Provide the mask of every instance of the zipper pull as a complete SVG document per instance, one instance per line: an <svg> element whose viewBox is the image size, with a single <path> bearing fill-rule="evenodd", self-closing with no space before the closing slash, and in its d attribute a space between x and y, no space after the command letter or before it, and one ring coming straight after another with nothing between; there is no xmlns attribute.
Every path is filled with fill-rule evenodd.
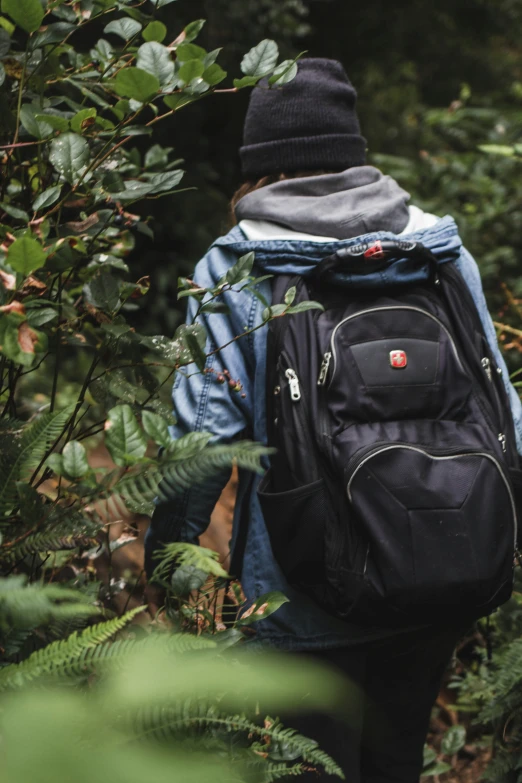
<svg viewBox="0 0 522 783"><path fill-rule="evenodd" d="M285 375L289 382L290 393L292 401L296 402L301 399L301 395L299 381L297 375L293 369L286 369Z"/></svg>
<svg viewBox="0 0 522 783"><path fill-rule="evenodd" d="M319 386L324 386L326 382L327 377L331 359L332 355L331 352L326 352L323 357L321 365L318 379L317 384Z"/></svg>
<svg viewBox="0 0 522 783"><path fill-rule="evenodd" d="M498 438L499 441L503 452L506 453L507 449L506 444L506 438L505 434L501 433L499 433Z"/></svg>
<svg viewBox="0 0 522 783"><path fill-rule="evenodd" d="M489 358L485 357L481 359L481 364L490 382L492 381L492 376L491 363Z"/></svg>

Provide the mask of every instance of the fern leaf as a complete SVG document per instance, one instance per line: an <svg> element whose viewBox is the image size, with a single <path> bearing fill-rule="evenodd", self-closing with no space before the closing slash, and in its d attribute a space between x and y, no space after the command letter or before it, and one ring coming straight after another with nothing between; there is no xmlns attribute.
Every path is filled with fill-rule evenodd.
<svg viewBox="0 0 522 783"><path fill-rule="evenodd" d="M44 675L58 675L76 671L75 665L85 660L87 650L95 649L110 639L125 627L139 612L143 611L145 607L141 606L128 612L122 616L90 627L79 633L75 631L67 639L54 642L35 652L19 664L11 664L0 671L0 692L9 688L20 687Z"/></svg>
<svg viewBox="0 0 522 783"><path fill-rule="evenodd" d="M285 779L289 777L298 777L305 773L308 769L302 764L296 764L288 767L286 764L278 764L276 765L270 765L264 774L263 783L273 783L278 780Z"/></svg>
<svg viewBox="0 0 522 783"><path fill-rule="evenodd" d="M262 473L264 469L261 461L262 457L272 453L272 450L251 441L242 441L234 444L210 446L185 460L182 451L176 460L166 462L159 468L163 479L158 488L158 495L163 500L167 500L189 488L203 483L209 478L234 465L253 472Z"/></svg>
<svg viewBox="0 0 522 783"><path fill-rule="evenodd" d="M239 732L247 734L250 738L258 737L264 740L269 737L271 742L283 744L290 752L312 766L321 766L327 774L344 778L342 771L329 755L317 747L316 741L299 734L296 730L276 724L270 726L260 725L250 720L244 715L228 715L219 712L214 705L209 706L201 702L191 700L169 707L161 707L143 708L137 716L134 728L137 736L147 736L165 740L190 731L199 731L213 729L220 729L226 732Z"/></svg>
<svg viewBox="0 0 522 783"><path fill-rule="evenodd" d="M154 552L154 556L158 558L159 562L150 581L162 581L169 577L175 564L182 566L189 566L217 577L227 578L228 574L219 562L219 554L213 550L184 542L173 542Z"/></svg>
<svg viewBox="0 0 522 783"><path fill-rule="evenodd" d="M72 407L70 406L60 411L44 414L24 428L20 441L20 446L16 458L11 460L3 458L0 463L0 518L8 514L17 503L18 498L16 482L25 477L30 470L34 470L45 455L47 449L61 434L72 412Z"/></svg>
<svg viewBox="0 0 522 783"><path fill-rule="evenodd" d="M0 632L6 633L12 630L31 630L47 624L56 619L83 616L91 616L100 610L90 603L90 599L78 591L52 584L43 586L36 584L27 585L25 576L20 575L0 579Z"/></svg>
<svg viewBox="0 0 522 783"><path fill-rule="evenodd" d="M262 445L248 441L242 441L231 445L210 445L195 452L193 446L175 451L175 459L169 451L164 461L157 467L148 467L142 471L129 476L118 483L117 491L132 505L150 503L157 497L165 501L193 486L200 485L213 476L236 465L244 469L259 473L263 472L262 458L273 452Z"/></svg>
<svg viewBox="0 0 522 783"><path fill-rule="evenodd" d="M43 532L32 535L8 548L0 548L0 562L8 563L17 561L24 557L40 552L67 550L73 550L79 548L91 548L97 545L97 541L94 537L69 535L61 536L55 533Z"/></svg>

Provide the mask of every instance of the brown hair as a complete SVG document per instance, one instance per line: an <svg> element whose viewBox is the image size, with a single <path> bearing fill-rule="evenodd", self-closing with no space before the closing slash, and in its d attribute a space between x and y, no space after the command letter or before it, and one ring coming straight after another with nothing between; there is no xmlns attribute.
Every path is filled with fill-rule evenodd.
<svg viewBox="0 0 522 783"><path fill-rule="evenodd" d="M229 222L231 227L235 226L237 222L235 211L236 206L241 199L248 194L261 188L283 180L323 175L334 172L324 170L312 171L305 171L296 172L288 174L284 173L265 176L257 180L247 180L236 190L231 199L230 203Z"/></svg>

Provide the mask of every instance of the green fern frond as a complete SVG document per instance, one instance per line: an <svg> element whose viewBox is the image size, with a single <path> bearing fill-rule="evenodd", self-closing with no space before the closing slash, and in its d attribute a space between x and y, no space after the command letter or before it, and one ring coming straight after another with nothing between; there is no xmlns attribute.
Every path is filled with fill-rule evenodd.
<svg viewBox="0 0 522 783"><path fill-rule="evenodd" d="M299 757L312 766L321 766L328 775L336 775L344 779L342 771L329 755L317 747L316 741L300 735L296 730L276 724L268 727L253 722L244 715L227 715L220 712L214 705L210 705L194 700L190 700L167 707L144 707L136 717L134 729L138 737L146 736L164 740L170 740L177 735L190 731L200 732L204 730L219 729L228 733L239 732L247 734L249 738L258 737L264 740L269 737L271 741L285 746L294 757Z"/></svg>
<svg viewBox="0 0 522 783"><path fill-rule="evenodd" d="M161 582L169 577L174 565L193 567L213 576L227 578L228 574L219 563L219 554L213 550L184 542L173 542L154 552L154 556L159 562L150 581Z"/></svg>
<svg viewBox="0 0 522 783"><path fill-rule="evenodd" d="M175 459L169 451L158 467L150 467L124 478L118 483L117 492L134 508L152 503L156 497L164 501L168 500L193 486L200 485L213 476L236 465L244 469L259 473L263 472L262 458L271 453L271 450L254 442L243 441L230 445L209 445L194 453L194 448L189 446L174 452Z"/></svg>
<svg viewBox="0 0 522 783"><path fill-rule="evenodd" d="M308 770L304 764L297 764L290 766L283 764L269 765L264 774L263 783L274 783L278 780L284 779L288 777L298 777Z"/></svg>
<svg viewBox="0 0 522 783"><path fill-rule="evenodd" d="M72 407L70 406L60 411L44 414L25 427L21 436L18 452L14 459L2 458L0 462L0 518L8 514L17 503L18 499L16 482L27 475L29 471L34 470L45 455L47 449L61 434L72 412Z"/></svg>
<svg viewBox="0 0 522 783"><path fill-rule="evenodd" d="M70 535L61 536L55 533L41 532L28 537L10 547L0 548L0 562L8 563L17 561L24 557L40 552L67 550L73 550L79 548L91 548L97 545L97 541L95 538L79 535L78 536Z"/></svg>
<svg viewBox="0 0 522 783"><path fill-rule="evenodd" d="M504 719L521 704L522 696L522 639L515 639L502 654L499 661L494 681L494 698L489 704L485 705L478 718L486 722Z"/></svg>
<svg viewBox="0 0 522 783"><path fill-rule="evenodd" d="M20 575L6 578L0 578L0 632L5 633L13 629L20 630L31 630L57 619L92 615L99 612L98 608L94 607L88 598L77 591L57 585L26 584L26 577Z"/></svg>
<svg viewBox="0 0 522 783"><path fill-rule="evenodd" d="M202 484L211 477L235 465L246 470L259 473L265 471L261 462L262 457L270 454L274 451L252 441L242 441L229 445L212 445L187 459L183 458L183 452L173 461L168 460L160 468L163 480L158 488L159 497L163 500L167 500L189 488Z"/></svg>
<svg viewBox="0 0 522 783"><path fill-rule="evenodd" d="M13 664L0 671L0 692L9 688L18 688L42 676L59 675L66 676L71 673L77 673L76 667L85 659L88 650L95 650L105 643L125 627L139 612L143 611L145 607L141 606L128 612L123 616L89 627L80 633L75 631L67 639L54 642L35 652L19 664Z"/></svg>

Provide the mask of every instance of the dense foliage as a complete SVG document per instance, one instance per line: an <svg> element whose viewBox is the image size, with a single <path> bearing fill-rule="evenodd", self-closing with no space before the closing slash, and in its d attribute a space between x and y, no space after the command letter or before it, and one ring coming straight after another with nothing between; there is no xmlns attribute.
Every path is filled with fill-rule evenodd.
<svg viewBox="0 0 522 783"><path fill-rule="evenodd" d="M278 46L267 38L244 55L234 87L215 89L228 76L217 62L220 49L209 52L194 43L205 22L190 22L166 46L167 26L157 18L164 1L149 4L52 2L43 7L39 0L2 0L0 23L0 153L2 160L0 213L0 560L3 576L0 580L0 692L23 694L5 699L0 721L9 781L43 781L69 778L135 781L147 774L158 779L271 781L319 765L336 775L340 770L315 744L258 711L293 707L301 680L264 658L253 667L244 653L221 661L228 648L244 641L253 622L276 610L286 598L270 593L246 609L239 586L232 583L212 553L188 546L166 549L155 579L166 592L165 613L147 628L135 624L121 634L145 607L115 613L112 579L103 584L93 566L101 551L108 556L134 539L130 534L111 541L110 523L131 511L150 514L154 498L166 499L233 464L258 472L266 449L246 440L233 446L209 445L210 433L198 433L173 441L168 430L173 417L160 395L176 372L204 372L208 348L204 329L199 322L178 328L174 337L141 334L132 324L134 301L147 294L148 277L130 283L126 259L138 235L154 240L149 220L129 211L134 202L179 192L183 171L169 148L154 142L156 124L172 120L180 109L211 94L253 86L265 75L274 89L295 76L295 61L278 62ZM247 288L257 297L253 253L241 258L211 290L198 289L189 279L180 279L180 296L195 296L198 315L223 311L222 292ZM325 677L310 688L310 707L334 702L334 688ZM102 23L104 35L86 51L75 46L84 28ZM91 467L88 447L96 435L113 462ZM276 312L266 307L263 321L297 312L289 292L286 305ZM240 380L228 378L223 394L242 394ZM33 721L30 753L24 752L29 715ZM82 685L76 695L58 685ZM98 721L103 713L111 729ZM229 612L221 608L228 594Z"/></svg>

